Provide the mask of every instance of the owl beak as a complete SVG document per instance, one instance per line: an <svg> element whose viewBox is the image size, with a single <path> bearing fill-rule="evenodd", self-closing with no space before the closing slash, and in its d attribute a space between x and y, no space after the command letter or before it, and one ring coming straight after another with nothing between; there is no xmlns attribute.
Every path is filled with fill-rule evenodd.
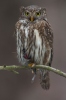
<svg viewBox="0 0 66 100"><path fill-rule="evenodd" d="M30 18L31 23L33 20L34 22L34 17L32 15Z"/></svg>

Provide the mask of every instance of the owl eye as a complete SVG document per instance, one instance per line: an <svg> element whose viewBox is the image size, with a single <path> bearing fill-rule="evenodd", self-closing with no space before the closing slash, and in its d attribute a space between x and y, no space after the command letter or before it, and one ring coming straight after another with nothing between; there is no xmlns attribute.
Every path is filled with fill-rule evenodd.
<svg viewBox="0 0 66 100"><path fill-rule="evenodd" d="M28 16L29 14L29 12L25 12L25 15Z"/></svg>
<svg viewBox="0 0 66 100"><path fill-rule="evenodd" d="M42 14L40 12L36 12L36 16L40 16Z"/></svg>

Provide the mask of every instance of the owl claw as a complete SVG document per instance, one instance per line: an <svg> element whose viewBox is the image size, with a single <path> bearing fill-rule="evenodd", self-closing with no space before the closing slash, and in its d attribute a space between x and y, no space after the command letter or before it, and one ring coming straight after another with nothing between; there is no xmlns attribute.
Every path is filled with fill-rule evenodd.
<svg viewBox="0 0 66 100"><path fill-rule="evenodd" d="M31 63L27 65L31 68L32 68L36 65L33 63Z"/></svg>
<svg viewBox="0 0 66 100"><path fill-rule="evenodd" d="M36 65L34 64L31 66L34 67Z"/></svg>

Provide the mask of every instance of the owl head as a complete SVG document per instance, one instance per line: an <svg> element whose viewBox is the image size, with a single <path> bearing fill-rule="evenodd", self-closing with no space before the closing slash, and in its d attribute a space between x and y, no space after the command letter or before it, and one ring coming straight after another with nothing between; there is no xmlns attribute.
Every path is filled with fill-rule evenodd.
<svg viewBox="0 0 66 100"><path fill-rule="evenodd" d="M45 8L34 5L30 5L32 6L23 7L23 5L20 9L20 15L21 13L20 17L23 18L24 18L31 22L38 20L45 19L43 20L47 20L46 13L46 9Z"/></svg>

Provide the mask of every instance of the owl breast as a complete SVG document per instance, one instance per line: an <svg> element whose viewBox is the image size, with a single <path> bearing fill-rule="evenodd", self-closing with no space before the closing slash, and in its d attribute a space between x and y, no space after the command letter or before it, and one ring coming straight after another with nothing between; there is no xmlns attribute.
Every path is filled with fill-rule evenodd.
<svg viewBox="0 0 66 100"><path fill-rule="evenodd" d="M23 64L28 64L29 61L30 63L30 61L36 64L44 64L46 59L46 57L47 55L48 60L47 58L48 62L50 61L50 56L48 52L50 52L50 49L47 50L47 46L44 38L44 33L43 34L41 33L43 29L44 32L44 29L43 27L41 30L39 30L42 24L42 22L39 26L40 21L38 24L38 22L33 24L31 23L27 23L27 21L25 20L19 20L16 24L17 29L16 32L17 46L17 54L18 58L21 63L21 64L25 65ZM48 54L46 55L46 51ZM27 56L27 58L24 57ZM30 56L30 60L29 58Z"/></svg>

